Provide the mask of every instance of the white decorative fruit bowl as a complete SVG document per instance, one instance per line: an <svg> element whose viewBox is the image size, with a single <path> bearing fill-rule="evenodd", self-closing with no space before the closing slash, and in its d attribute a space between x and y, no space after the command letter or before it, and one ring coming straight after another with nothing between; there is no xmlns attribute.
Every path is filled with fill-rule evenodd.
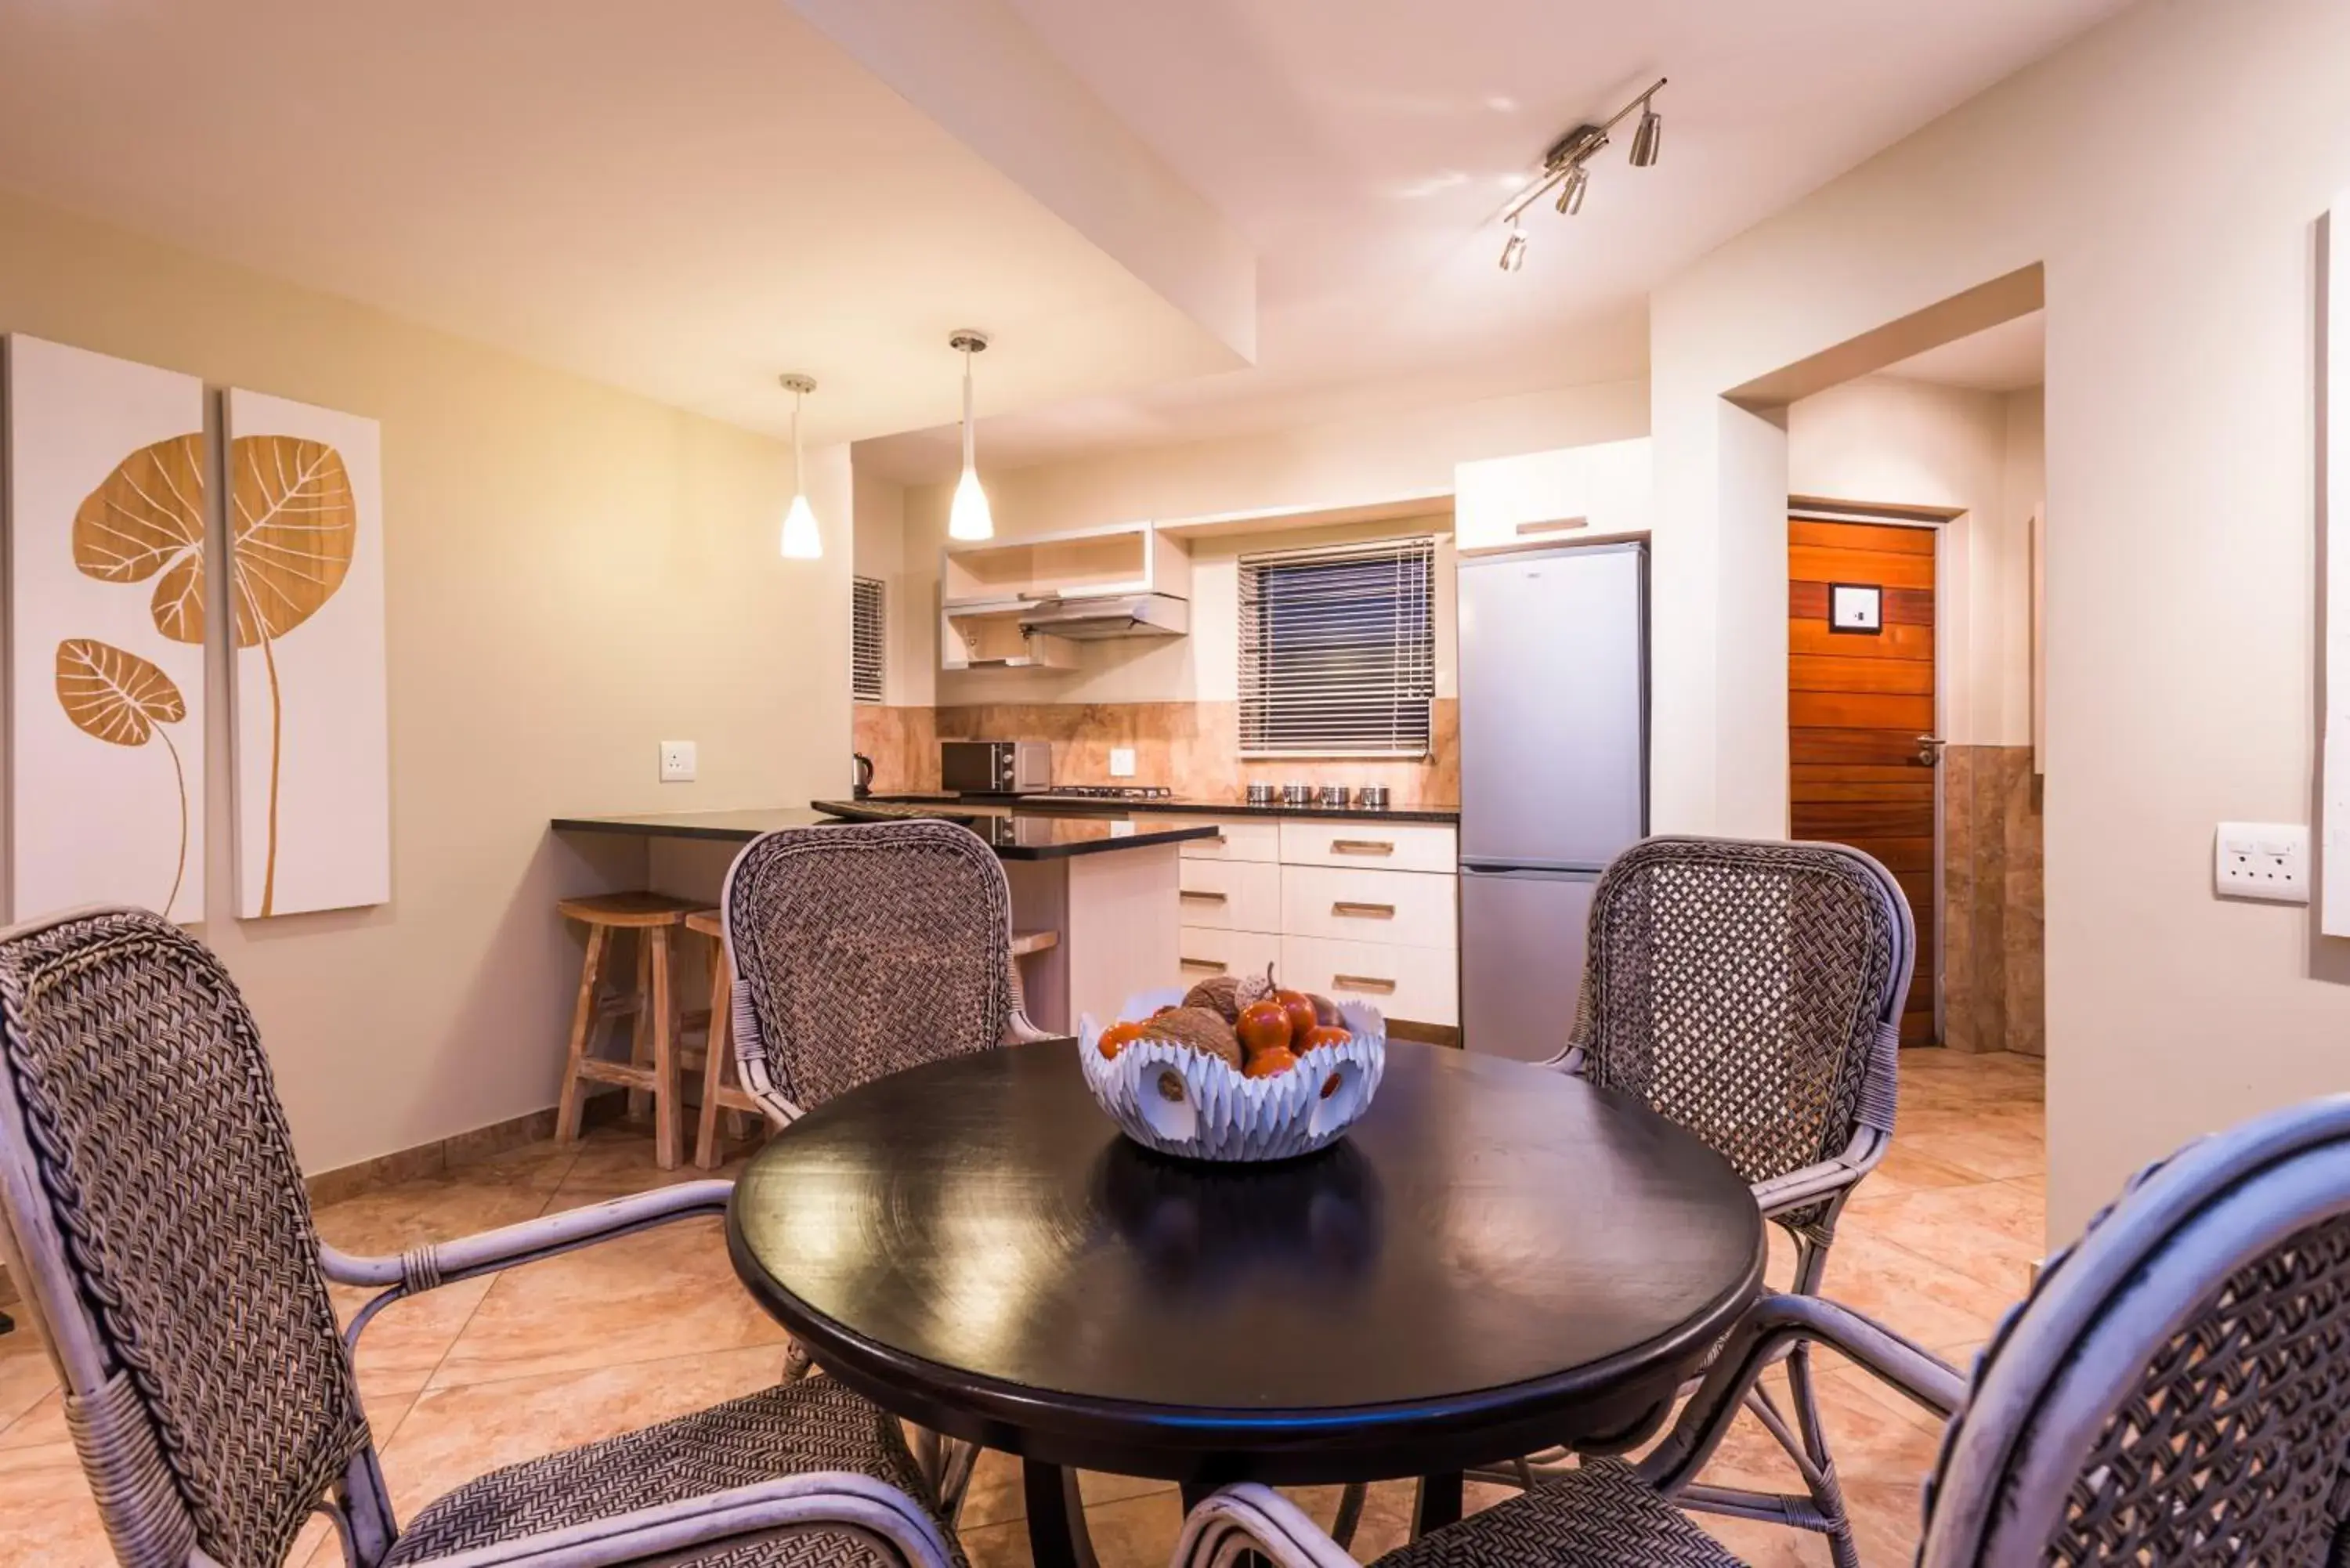
<svg viewBox="0 0 2350 1568"><path fill-rule="evenodd" d="M1278 1160L1312 1153L1336 1141L1367 1112L1381 1079L1385 1056L1385 1023L1377 1009L1347 1002L1337 1009L1351 1039L1306 1050L1293 1067L1268 1076L1248 1077L1223 1059L1173 1040L1142 1038L1128 1042L1108 1059L1097 1048L1104 1027L1088 1015L1081 1017L1078 1042L1082 1075L1096 1100L1128 1137L1163 1154L1201 1160L1243 1162ZM1146 1021L1161 1007L1181 1002L1185 991L1174 988L1129 997L1120 1010L1121 1021Z"/></svg>

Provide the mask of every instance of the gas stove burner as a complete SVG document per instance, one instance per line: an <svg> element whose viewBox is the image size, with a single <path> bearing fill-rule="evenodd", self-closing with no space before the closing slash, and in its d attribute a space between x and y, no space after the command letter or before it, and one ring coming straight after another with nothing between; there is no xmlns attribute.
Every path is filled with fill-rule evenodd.
<svg viewBox="0 0 2350 1568"><path fill-rule="evenodd" d="M1171 797L1171 790L1165 786L1072 784L1053 786L1045 792L1047 795L1059 797L1122 800L1153 800Z"/></svg>

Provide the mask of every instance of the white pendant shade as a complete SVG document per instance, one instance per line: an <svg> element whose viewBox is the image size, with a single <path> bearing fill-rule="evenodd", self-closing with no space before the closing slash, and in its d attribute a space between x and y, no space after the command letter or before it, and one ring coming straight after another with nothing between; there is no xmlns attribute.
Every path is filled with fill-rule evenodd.
<svg viewBox="0 0 2350 1568"><path fill-rule="evenodd" d="M815 514L804 493L795 493L783 524L780 552L785 558L812 560L821 558L823 554L822 539Z"/></svg>
<svg viewBox="0 0 2350 1568"><path fill-rule="evenodd" d="M949 537L961 541L986 540L993 535L991 507L973 467L965 467L952 495L949 524Z"/></svg>
<svg viewBox="0 0 2350 1568"><path fill-rule="evenodd" d="M804 375L794 374L782 377L782 385L794 395L792 423L795 491L781 529L780 553L786 559L808 560L820 559L824 554L820 528L805 492L805 463L800 428L800 402L806 392L815 389L815 380Z"/></svg>
<svg viewBox="0 0 2350 1568"><path fill-rule="evenodd" d="M993 536L993 513L975 470L972 355L988 341L982 334L962 331L951 339L951 345L964 354L962 431L962 470L951 500L948 531L950 538L959 541L982 541Z"/></svg>

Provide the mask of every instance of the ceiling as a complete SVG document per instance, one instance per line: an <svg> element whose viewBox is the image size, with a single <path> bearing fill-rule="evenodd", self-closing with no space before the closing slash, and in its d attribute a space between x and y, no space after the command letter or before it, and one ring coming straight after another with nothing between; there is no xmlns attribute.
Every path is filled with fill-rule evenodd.
<svg viewBox="0 0 2350 1568"><path fill-rule="evenodd" d="M0 0L0 186L720 419L780 434L789 420L778 373L806 370L820 382L806 410L809 440L851 439L955 418L961 367L946 338L962 325L996 334L982 379L993 408L1035 407L1245 363L1227 342L889 87L780 0Z"/></svg>
<svg viewBox="0 0 2350 1568"><path fill-rule="evenodd" d="M1989 392L2006 393L2042 384L2044 380L2045 311L2033 311L1976 334L1952 341L1885 368L1879 375Z"/></svg>
<svg viewBox="0 0 2350 1568"><path fill-rule="evenodd" d="M1646 373L1646 293L1669 273L2125 5L2126 0L1970 0L1961 5L1887 5L1881 0L1655 0L1603 5L1593 0L1008 0L1036 34L1253 244L1260 256L1258 354L1255 366L982 422L984 461L1016 466L1103 445L1177 441ZM1586 207L1571 221L1535 208L1523 272L1499 272L1497 210L1564 129L1607 112L1662 74L1663 158L1648 171L1627 166L1625 135L1596 158ZM951 431L870 443L858 457L924 479L951 472Z"/></svg>
<svg viewBox="0 0 2350 1568"><path fill-rule="evenodd" d="M1682 265L2125 5L2126 0L1980 0L1936 7L1858 0L697 0L661 6L629 0L0 0L0 186L700 412L775 433L786 428L779 371L813 372L809 439L858 439L859 462L910 480L951 474L958 388L947 332L970 324L997 337L979 369L983 463L1001 467L1118 446L1168 443L1646 374L1646 294ZM1494 214L1558 132L1667 72L1663 161L1641 171L1605 151L1579 219L1536 210L1525 270L1500 273Z"/></svg>

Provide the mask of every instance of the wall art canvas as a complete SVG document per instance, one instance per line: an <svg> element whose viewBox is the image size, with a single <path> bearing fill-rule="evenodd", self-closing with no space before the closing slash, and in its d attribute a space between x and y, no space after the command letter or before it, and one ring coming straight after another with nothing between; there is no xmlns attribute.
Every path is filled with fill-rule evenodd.
<svg viewBox="0 0 2350 1568"><path fill-rule="evenodd" d="M380 426L371 420L240 389L226 394L226 565L232 617L236 902L240 918L253 919L383 903L391 897Z"/></svg>
<svg viewBox="0 0 2350 1568"><path fill-rule="evenodd" d="M207 449L203 384L194 378L18 335L7 340L8 614L12 916L20 919L87 903L130 904L190 922L203 917L204 604Z"/></svg>

